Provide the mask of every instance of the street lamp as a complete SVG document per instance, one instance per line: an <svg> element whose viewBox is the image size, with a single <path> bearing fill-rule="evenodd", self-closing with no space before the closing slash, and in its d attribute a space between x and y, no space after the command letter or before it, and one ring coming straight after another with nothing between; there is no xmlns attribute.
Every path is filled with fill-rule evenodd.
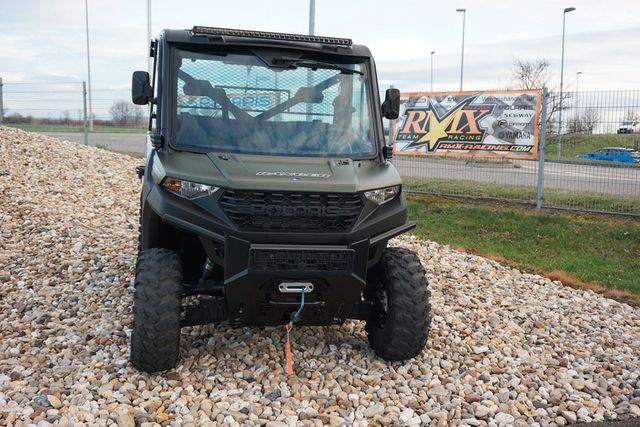
<svg viewBox="0 0 640 427"><path fill-rule="evenodd" d="M85 12L86 34L86 46L87 56L88 84L89 106L89 130L93 131L93 125L92 102L91 77L90 68L90 60L89 37L89 29L88 6L88 2L89 1L85 0Z"/></svg>
<svg viewBox="0 0 640 427"><path fill-rule="evenodd" d="M315 35L315 0L309 0L308 33L310 35ZM313 108L311 103L307 103L306 110L307 116L307 120L311 122ZM307 86L310 87L312 86L313 80L312 70L308 68L307 73Z"/></svg>
<svg viewBox="0 0 640 427"><path fill-rule="evenodd" d="M433 91L433 56L435 53L435 51L431 51L430 56L431 65L430 72L430 89L432 93Z"/></svg>
<svg viewBox="0 0 640 427"><path fill-rule="evenodd" d="M153 69L152 71L153 64L151 56L149 53L150 44L152 37L151 22L152 18L151 5L151 0L147 0L147 42L145 47L145 51L147 58L147 70L150 75L153 75Z"/></svg>
<svg viewBox="0 0 640 427"><path fill-rule="evenodd" d="M564 52L565 30L565 22L566 14L577 9L574 7L569 7L564 9L563 14L563 21L562 44L561 69L560 95L559 106L559 111L558 134L558 144L557 153L559 158L561 154L561 146L562 132L561 134L562 126L562 115L563 93L563 79L564 57Z"/></svg>
<svg viewBox="0 0 640 427"><path fill-rule="evenodd" d="M315 33L315 0L310 0L309 5L309 32L308 30L309 35L314 35Z"/></svg>
<svg viewBox="0 0 640 427"><path fill-rule="evenodd" d="M462 91L463 83L463 75L464 53L464 45L465 27L466 13L466 9L464 8L459 8L455 10L457 11L455 12L462 12L463 16L462 42L461 64L460 79L460 91Z"/></svg>

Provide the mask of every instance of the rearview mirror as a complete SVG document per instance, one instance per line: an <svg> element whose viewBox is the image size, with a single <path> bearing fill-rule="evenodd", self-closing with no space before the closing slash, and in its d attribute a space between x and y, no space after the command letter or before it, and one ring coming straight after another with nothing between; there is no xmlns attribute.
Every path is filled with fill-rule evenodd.
<svg viewBox="0 0 640 427"><path fill-rule="evenodd" d="M322 92L314 87L300 87L294 96L294 99L300 102L309 103L321 103L324 99Z"/></svg>
<svg viewBox="0 0 640 427"><path fill-rule="evenodd" d="M399 118L400 104L400 91L394 88L390 88L386 90L384 103L383 101L381 108L383 115L386 119L393 120Z"/></svg>
<svg viewBox="0 0 640 427"><path fill-rule="evenodd" d="M185 95L194 96L211 96L211 92L214 89L209 81L203 80L192 79L185 82L183 89Z"/></svg>
<svg viewBox="0 0 640 427"><path fill-rule="evenodd" d="M152 100L153 96L153 90L150 84L150 77L148 72L144 71L134 71L132 78L132 89L131 87L132 102L137 105L146 105Z"/></svg>

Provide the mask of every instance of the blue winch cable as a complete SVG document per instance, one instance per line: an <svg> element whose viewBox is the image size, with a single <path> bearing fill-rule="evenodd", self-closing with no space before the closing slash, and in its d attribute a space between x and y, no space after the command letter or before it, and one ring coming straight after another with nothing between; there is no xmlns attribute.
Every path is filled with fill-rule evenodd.
<svg viewBox="0 0 640 427"><path fill-rule="evenodd" d="M296 323L300 320L302 311L304 307L305 295L305 289L303 286L301 293L301 301L299 309L294 313L293 314L291 318L292 323Z"/></svg>

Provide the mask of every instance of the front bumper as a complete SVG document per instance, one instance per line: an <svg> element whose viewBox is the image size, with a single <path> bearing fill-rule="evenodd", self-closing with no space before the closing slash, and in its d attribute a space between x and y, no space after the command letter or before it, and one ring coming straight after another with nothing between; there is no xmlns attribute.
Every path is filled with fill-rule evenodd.
<svg viewBox="0 0 640 427"><path fill-rule="evenodd" d="M366 306L362 302L362 294L370 267L378 261L389 239L416 227L414 222L406 222L406 202L402 196L379 211L362 219L349 232L335 233L261 233L240 231L222 215L211 214L211 209L204 210L200 206L167 193L155 185L146 193L143 216L152 214L164 223L198 238L207 256L223 268L222 283L226 317L233 325L278 325L288 322L300 305L301 294L279 292L278 286L284 282L300 282L313 284L314 291L305 295L305 306L299 323L305 325L327 325L339 323L349 318L365 318ZM144 237L148 234L143 227L143 247L152 247Z"/></svg>
<svg viewBox="0 0 640 427"><path fill-rule="evenodd" d="M279 285L286 282L309 283L313 285L313 291L305 296L305 304L299 324L319 326L340 323L349 318L366 319L368 306L362 303L361 295L366 284L368 268L374 259L378 259L388 240L415 227L415 223L409 222L377 236L348 245L296 245L256 244L230 235L224 236L224 275L223 286L227 319L233 324L238 326L269 325L273 326L287 323L300 306L301 294L280 292ZM200 232L182 221L173 225L184 227L185 231Z"/></svg>
<svg viewBox="0 0 640 427"><path fill-rule="evenodd" d="M368 253L369 245L367 240L347 246L314 246L253 244L249 242L228 236L225 243L226 253L232 255L225 258L224 281L224 292L229 322L242 325L276 325L288 322L292 313L300 307L301 294L280 292L279 285L286 282L309 283L313 285L313 291L305 295L305 306L299 323L309 325L327 325L341 322L348 318L359 317L361 295L366 282Z"/></svg>

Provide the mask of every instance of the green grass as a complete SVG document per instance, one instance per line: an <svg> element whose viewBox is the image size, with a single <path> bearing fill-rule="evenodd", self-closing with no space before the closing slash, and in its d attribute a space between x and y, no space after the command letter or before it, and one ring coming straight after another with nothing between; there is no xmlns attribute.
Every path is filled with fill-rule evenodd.
<svg viewBox="0 0 640 427"><path fill-rule="evenodd" d="M422 192L430 194L447 195L456 195L524 202L534 204L537 196L537 191L535 187L503 185L462 180L452 180L432 178L426 179L407 177L402 177L403 187L410 191ZM543 206L552 207L578 209L586 209L605 212L628 214L640 214L640 198L613 196L590 192L579 192L545 188L543 195Z"/></svg>
<svg viewBox="0 0 640 427"><path fill-rule="evenodd" d="M640 295L640 222L631 219L625 220L603 216L582 215L543 211L538 212L514 207L494 206L426 196L409 196L409 217L417 223L415 234L422 238L507 260L514 264L539 273L558 271L582 281Z"/></svg>
<svg viewBox="0 0 640 427"><path fill-rule="evenodd" d="M78 133L83 132L83 128L80 126L56 124L4 124L7 126L17 128L25 131L36 132L65 132ZM117 126L95 125L92 133L146 133L147 129L146 127L125 126Z"/></svg>
<svg viewBox="0 0 640 427"><path fill-rule="evenodd" d="M144 153L128 151L118 150L108 150L110 151L122 154L135 158L141 159L145 158L145 154Z"/></svg>
<svg viewBox="0 0 640 427"><path fill-rule="evenodd" d="M109 151L129 156L135 158L142 159L146 156L145 155L144 153L136 152L121 150L117 150L111 149L108 145L104 144L96 144L96 146L95 147L102 150Z"/></svg>
<svg viewBox="0 0 640 427"><path fill-rule="evenodd" d="M638 139L640 139L640 135L636 134L596 134L592 135L586 134L563 135L561 142L561 154L560 159L569 160L576 160L577 155L588 153L600 148L607 147L619 147L634 148L634 142ZM552 159L557 158L558 140L557 136L553 136L547 135L546 148L545 152L548 159Z"/></svg>

